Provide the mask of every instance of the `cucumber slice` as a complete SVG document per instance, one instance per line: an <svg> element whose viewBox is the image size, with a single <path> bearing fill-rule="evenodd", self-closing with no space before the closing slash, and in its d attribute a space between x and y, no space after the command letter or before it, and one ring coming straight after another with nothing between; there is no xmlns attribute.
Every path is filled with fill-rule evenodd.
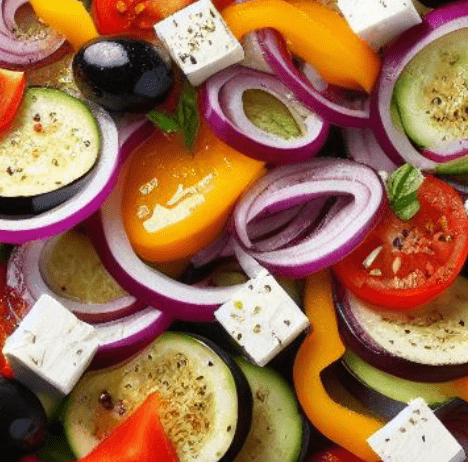
<svg viewBox="0 0 468 462"><path fill-rule="evenodd" d="M236 457L235 462L298 462L306 445L306 425L301 416L298 404L294 394L290 386L283 377L273 370L265 367L259 367L241 358L236 358L237 362L248 379L253 395L254 401L252 426L246 442L238 456Z"/></svg>
<svg viewBox="0 0 468 462"><path fill-rule="evenodd" d="M465 45L468 39L468 30L465 28L448 34L432 42L422 50L409 62L396 82L393 95L397 104L401 122L408 137L419 147L430 147L444 141L468 138L468 107L466 102L468 97L468 50Z"/></svg>
<svg viewBox="0 0 468 462"><path fill-rule="evenodd" d="M232 461L244 443L250 428L252 412L252 395L248 383L239 367L225 354L210 342L182 333L166 332L148 347L129 361L110 368L86 373L70 395L64 417L64 428L69 444L77 458L82 458L92 450L106 434L142 403L151 392L158 392L163 401L161 420L167 434L175 446L181 462L198 461L209 462Z"/></svg>
<svg viewBox="0 0 468 462"><path fill-rule="evenodd" d="M406 403L421 396L430 407L437 407L451 400L440 389L439 384L412 381L400 378L378 369L372 366L363 360L351 350L347 350L342 359L342 360L351 373L368 387L387 397L400 402Z"/></svg>

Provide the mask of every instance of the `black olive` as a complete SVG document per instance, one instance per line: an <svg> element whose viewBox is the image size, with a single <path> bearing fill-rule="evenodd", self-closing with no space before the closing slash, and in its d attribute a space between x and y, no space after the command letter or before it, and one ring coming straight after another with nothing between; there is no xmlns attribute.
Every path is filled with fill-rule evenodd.
<svg viewBox="0 0 468 462"><path fill-rule="evenodd" d="M47 422L47 418L43 406L34 393L28 388L17 381L0 378L0 455L1 460L15 461L29 453L34 452L44 444L47 434L46 426Z"/></svg>
<svg viewBox="0 0 468 462"><path fill-rule="evenodd" d="M108 36L98 38L86 43L75 55L72 64L75 81L83 96L111 111L128 112L145 112L164 102L173 86L173 79L170 64L161 51L154 45L146 41L125 37Z"/></svg>
<svg viewBox="0 0 468 462"><path fill-rule="evenodd" d="M453 2L453 0L420 0L420 4L421 3L425 6L432 8L436 8L436 7L448 4Z"/></svg>

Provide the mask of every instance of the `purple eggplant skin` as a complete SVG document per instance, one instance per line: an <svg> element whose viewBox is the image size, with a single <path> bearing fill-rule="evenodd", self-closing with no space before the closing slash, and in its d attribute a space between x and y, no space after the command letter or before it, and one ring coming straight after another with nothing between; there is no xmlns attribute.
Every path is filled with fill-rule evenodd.
<svg viewBox="0 0 468 462"><path fill-rule="evenodd" d="M402 378L409 380L424 382L443 382L457 379L468 375L468 363L440 365L432 365L415 362L391 354L379 345L377 345L357 322L350 309L345 297L345 289L334 277L333 286L333 296L337 319L339 333L343 343L354 351L363 359L371 365L381 370Z"/></svg>

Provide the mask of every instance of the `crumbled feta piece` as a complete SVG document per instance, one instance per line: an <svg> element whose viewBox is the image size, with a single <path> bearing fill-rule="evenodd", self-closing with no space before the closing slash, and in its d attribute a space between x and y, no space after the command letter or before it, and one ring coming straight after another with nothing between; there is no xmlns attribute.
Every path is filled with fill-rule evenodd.
<svg viewBox="0 0 468 462"><path fill-rule="evenodd" d="M64 394L68 394L75 385L91 361L98 348L98 335L96 329L78 318L51 296L45 294L40 297L12 335L8 337L3 348L3 353L10 363L18 380L34 390L36 382L45 383Z"/></svg>
<svg viewBox="0 0 468 462"><path fill-rule="evenodd" d="M193 85L198 85L217 72L241 61L244 57L243 48L228 28L222 17L210 0L199 0L165 19L155 24L154 28L158 37L168 50L172 58L182 70Z"/></svg>
<svg viewBox="0 0 468 462"><path fill-rule="evenodd" d="M307 317L279 284L266 270L262 270L258 276L250 281L244 288L240 289L232 299L222 305L215 313L215 317L227 331L246 352L256 364L263 366L294 340L297 336L310 325Z"/></svg>
<svg viewBox="0 0 468 462"><path fill-rule="evenodd" d="M383 462L460 462L466 460L466 456L461 446L435 415L421 397L409 402L410 403L398 415L370 437L367 441L374 451L382 458Z"/></svg>
<svg viewBox="0 0 468 462"><path fill-rule="evenodd" d="M378 50L406 30L422 21L411 0L338 0L338 5L343 15L354 32L371 45L374 49Z"/></svg>

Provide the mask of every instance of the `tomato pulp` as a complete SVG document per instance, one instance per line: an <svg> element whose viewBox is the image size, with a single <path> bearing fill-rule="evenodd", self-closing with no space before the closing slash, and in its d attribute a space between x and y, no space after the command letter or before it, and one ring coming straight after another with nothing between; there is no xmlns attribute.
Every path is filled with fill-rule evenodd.
<svg viewBox="0 0 468 462"><path fill-rule="evenodd" d="M455 281L468 255L468 217L458 193L446 183L431 176L427 176L417 193L420 209L409 221L401 221L388 206L382 219L359 247L332 268L340 281L360 299L369 303L388 308L409 309L427 302L436 297Z"/></svg>
<svg viewBox="0 0 468 462"><path fill-rule="evenodd" d="M92 4L92 11L98 29L100 33L105 35L132 31L136 33L151 30L155 23L166 17L187 6L195 0L94 0ZM218 10L222 10L226 6L233 2L233 0L215 0L214 3Z"/></svg>

